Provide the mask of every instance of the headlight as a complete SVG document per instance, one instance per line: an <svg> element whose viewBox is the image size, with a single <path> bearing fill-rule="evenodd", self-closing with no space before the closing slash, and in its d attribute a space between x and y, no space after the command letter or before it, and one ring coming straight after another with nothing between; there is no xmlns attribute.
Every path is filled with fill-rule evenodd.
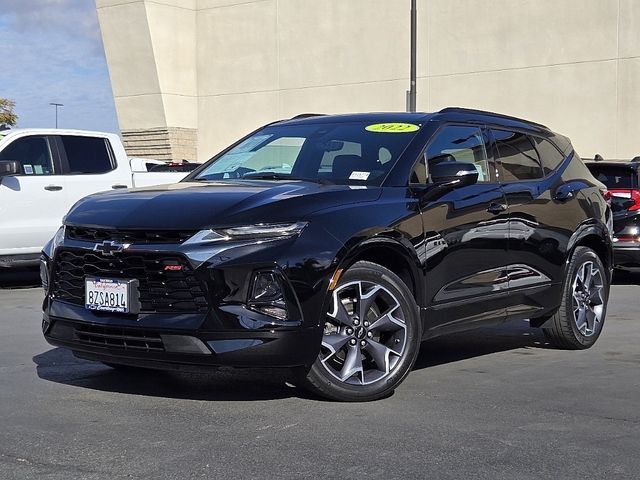
<svg viewBox="0 0 640 480"><path fill-rule="evenodd" d="M43 288L47 293L49 284L49 267L45 256L41 256L40 261L40 273L41 283Z"/></svg>
<svg viewBox="0 0 640 480"><path fill-rule="evenodd" d="M308 222L294 222L292 223L266 224L259 224L215 229L203 230L197 233L183 243L183 245L205 243L227 240L271 240L291 237L299 235L306 226Z"/></svg>
<svg viewBox="0 0 640 480"><path fill-rule="evenodd" d="M64 239L65 235L65 226L61 226L56 233L52 239L45 245L43 249L43 253L49 258L53 258L56 248L61 245Z"/></svg>

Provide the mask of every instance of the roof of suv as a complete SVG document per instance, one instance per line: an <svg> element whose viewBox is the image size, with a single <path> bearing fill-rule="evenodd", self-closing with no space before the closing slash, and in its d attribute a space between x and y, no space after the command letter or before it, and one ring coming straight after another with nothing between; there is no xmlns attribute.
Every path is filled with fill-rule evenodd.
<svg viewBox="0 0 640 480"><path fill-rule="evenodd" d="M432 120L437 121L459 121L483 123L514 128L525 129L538 132L542 131L551 133L547 126L519 118L492 112L456 107L448 107L436 112L429 113L425 112L408 113L404 112L385 112L330 115L316 114L303 114L275 123L282 124L306 124L333 123L337 121L348 122L359 122L386 123L390 122L419 123Z"/></svg>

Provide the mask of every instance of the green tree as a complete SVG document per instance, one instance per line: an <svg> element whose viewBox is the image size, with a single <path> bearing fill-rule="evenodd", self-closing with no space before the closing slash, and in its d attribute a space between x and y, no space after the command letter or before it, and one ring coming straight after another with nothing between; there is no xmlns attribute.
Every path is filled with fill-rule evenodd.
<svg viewBox="0 0 640 480"><path fill-rule="evenodd" d="M14 111L15 105L15 101L3 98L0 98L0 127L5 127L14 126L17 122L18 116Z"/></svg>

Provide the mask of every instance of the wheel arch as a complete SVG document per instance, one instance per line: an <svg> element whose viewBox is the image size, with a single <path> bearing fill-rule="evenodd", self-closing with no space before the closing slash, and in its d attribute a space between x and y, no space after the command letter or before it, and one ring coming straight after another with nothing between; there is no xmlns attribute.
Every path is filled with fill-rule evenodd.
<svg viewBox="0 0 640 480"><path fill-rule="evenodd" d="M568 268L576 248L582 246L587 247L594 251L604 264L606 270L609 274L609 281L611 281L612 270L613 266L613 252L607 229L599 225L592 225L578 229L570 239L567 247L564 272L564 277L568 276ZM553 315L557 310L557 308L550 313L540 317L530 319L530 326L544 328L548 325Z"/></svg>
<svg viewBox="0 0 640 480"><path fill-rule="evenodd" d="M580 246L588 247L596 253L603 263L607 271L611 272L613 267L613 254L612 245L607 232L605 229L592 225L578 236L574 235L570 241L566 261L566 265L568 265L576 248Z"/></svg>
<svg viewBox="0 0 640 480"><path fill-rule="evenodd" d="M408 246L398 239L384 236L379 236L358 242L349 248L339 259L337 269L346 270L358 261L367 261L381 265L396 274L410 290L419 307L424 306L424 281L421 271L418 256L412 246Z"/></svg>

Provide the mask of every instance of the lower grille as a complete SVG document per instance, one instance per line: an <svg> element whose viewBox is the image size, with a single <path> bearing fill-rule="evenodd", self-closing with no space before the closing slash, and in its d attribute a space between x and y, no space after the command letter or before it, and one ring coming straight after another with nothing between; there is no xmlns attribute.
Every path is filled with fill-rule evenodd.
<svg viewBox="0 0 640 480"><path fill-rule="evenodd" d="M87 250L77 249L62 249L56 253L51 282L51 291L54 298L79 305L85 305L85 280L86 276L121 279L139 279L139 299L142 313L205 312L208 308L203 285L196 277L195 273L186 259L178 255L171 255L149 252L120 252L108 257Z"/></svg>
<svg viewBox="0 0 640 480"><path fill-rule="evenodd" d="M116 327L85 325L76 327L74 333L75 339L81 343L127 350L163 352L164 348L162 340L159 335L138 330Z"/></svg>

